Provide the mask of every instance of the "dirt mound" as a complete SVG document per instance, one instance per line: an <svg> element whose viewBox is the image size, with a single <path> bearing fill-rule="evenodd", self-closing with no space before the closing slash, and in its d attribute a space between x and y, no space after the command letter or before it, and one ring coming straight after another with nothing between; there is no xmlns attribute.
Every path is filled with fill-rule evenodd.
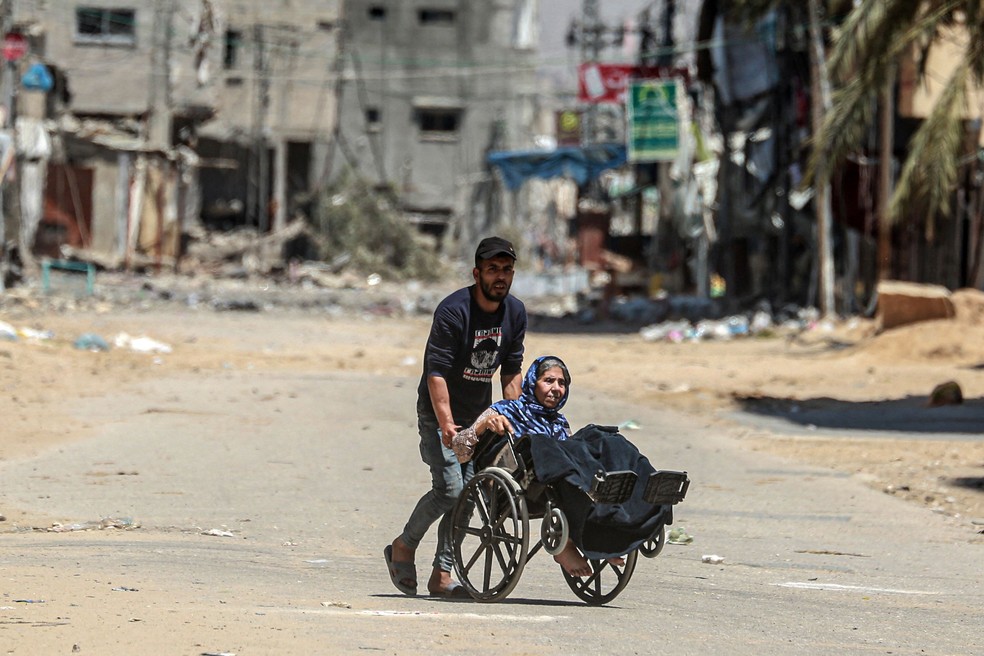
<svg viewBox="0 0 984 656"><path fill-rule="evenodd" d="M984 291L973 289L961 289L954 292L951 297L956 313L956 320L959 322L979 325L984 324Z"/></svg>
<svg viewBox="0 0 984 656"><path fill-rule="evenodd" d="M865 343L859 344L858 352L868 358L885 362L929 360L949 360L956 364L976 365L984 361L984 320L973 323L958 319L926 321L882 332Z"/></svg>

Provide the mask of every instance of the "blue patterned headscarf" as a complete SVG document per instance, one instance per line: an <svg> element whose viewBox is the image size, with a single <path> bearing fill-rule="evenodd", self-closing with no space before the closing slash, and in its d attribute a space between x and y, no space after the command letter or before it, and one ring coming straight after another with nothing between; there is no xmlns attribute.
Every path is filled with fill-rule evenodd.
<svg viewBox="0 0 984 656"><path fill-rule="evenodd" d="M570 375L566 366L560 359L554 356L541 356L532 363L526 373L522 386L522 394L519 399L498 401L491 406L494 410L509 420L517 437L530 434L540 434L549 436L559 440L566 440L570 432L570 426L565 416L559 412L567 402L570 392ZM556 407L552 409L546 408L537 401L534 393L536 382L543 372L553 367L560 367L567 383L564 395Z"/></svg>

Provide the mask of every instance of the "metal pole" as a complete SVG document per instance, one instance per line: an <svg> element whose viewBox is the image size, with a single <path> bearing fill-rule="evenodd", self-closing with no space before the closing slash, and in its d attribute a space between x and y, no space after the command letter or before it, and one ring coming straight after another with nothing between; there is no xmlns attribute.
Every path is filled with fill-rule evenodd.
<svg viewBox="0 0 984 656"><path fill-rule="evenodd" d="M6 133L8 125L13 127L13 102L14 98L13 85L13 62L3 61L4 112L3 123L0 127L4 130L4 137L5 147L2 152L2 164L0 164L0 292L5 291L5 280L8 267L8 254L6 244L6 229L7 213L4 208L5 186L4 180L8 170L6 163L7 157L12 167L15 159L14 151L16 147L11 129L9 138ZM3 29L3 35L7 33L7 14L9 3L4 8Z"/></svg>
<svg viewBox="0 0 984 656"><path fill-rule="evenodd" d="M817 215L817 257L820 312L826 317L834 313L834 281L832 255L832 219L831 194L829 178L816 180L815 208ZM810 19L809 28L812 43L810 48L812 97L813 133L817 135L822 127L825 113L831 106L831 92L826 70L825 55L820 22L820 7L817 0L809 0ZM824 170L827 165L826 145L819 144L819 169Z"/></svg>
<svg viewBox="0 0 984 656"><path fill-rule="evenodd" d="M598 62L600 53L600 21L597 0L584 0L582 7L581 49L582 53L581 58L582 62ZM597 105L591 104L585 109L583 128L583 141L585 145L593 144L596 140Z"/></svg>
<svg viewBox="0 0 984 656"><path fill-rule="evenodd" d="M10 61L3 61L3 90L5 115L0 125L0 129L6 130L9 125L12 131L14 123L13 101L14 97L14 63ZM5 167L0 167L3 173L0 177L0 292L5 291L5 280L8 267L8 255L6 245L6 226L7 214L3 206L4 196L3 181L7 171ZM5 38L11 25L12 0L0 0L4 2L0 8L0 38ZM11 135L8 148L12 150L16 147ZM3 152L3 156L10 156L13 164L13 153Z"/></svg>

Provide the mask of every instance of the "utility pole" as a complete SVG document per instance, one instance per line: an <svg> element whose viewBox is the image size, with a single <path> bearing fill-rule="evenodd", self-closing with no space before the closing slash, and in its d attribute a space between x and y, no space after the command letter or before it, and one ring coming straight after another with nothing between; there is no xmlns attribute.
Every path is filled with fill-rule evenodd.
<svg viewBox="0 0 984 656"><path fill-rule="evenodd" d="M819 296L819 306L822 316L827 317L834 313L834 281L832 255L832 217L831 194L829 177L816 180L816 192L814 200L817 217L817 257ZM824 45L820 20L820 8L818 0L809 0L809 29L811 44L809 49L811 68L812 124L814 136L819 134L826 113L832 105L830 85L827 76ZM818 143L818 169L822 171L827 168L828 159L825 145Z"/></svg>
<svg viewBox="0 0 984 656"><path fill-rule="evenodd" d="M599 60L600 52L600 39L601 25L597 0L583 0L582 11L582 24L580 44L581 48L581 62L595 63ZM597 105L591 104L585 109L582 136L585 145L593 144L596 140L596 133Z"/></svg>
<svg viewBox="0 0 984 656"><path fill-rule="evenodd" d="M676 10L675 0L664 0L665 4L662 21L662 35L659 43L661 50L657 56L656 61L658 66L670 68L674 66L675 62L673 28Z"/></svg>
<svg viewBox="0 0 984 656"><path fill-rule="evenodd" d="M249 162L247 205L247 217L249 221L255 220L257 227L261 232L265 232L268 226L267 204L268 190L268 156L266 138L266 127L269 104L269 74L265 49L265 33L264 26L258 23L253 26L254 69L253 74L254 101L251 142L251 154Z"/></svg>
<svg viewBox="0 0 984 656"><path fill-rule="evenodd" d="M8 268L8 254L6 244L6 226L7 214L4 207L4 180L8 171L7 164L12 166L15 159L15 145L13 137L14 113L14 62L3 59L3 67L2 78L4 105L4 115L0 125L2 144L0 148L0 292L5 291L5 280ZM0 0L0 38L5 39L12 26L12 0ZM11 129L7 131L8 124Z"/></svg>

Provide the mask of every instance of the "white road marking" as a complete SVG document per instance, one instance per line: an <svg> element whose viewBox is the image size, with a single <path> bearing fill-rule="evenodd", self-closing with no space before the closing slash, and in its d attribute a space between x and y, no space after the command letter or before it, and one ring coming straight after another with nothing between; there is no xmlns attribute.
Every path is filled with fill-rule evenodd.
<svg viewBox="0 0 984 656"><path fill-rule="evenodd" d="M799 589L818 590L849 591L918 595L935 595L939 592L879 588L871 587L809 582L787 582L775 584L780 587L786 587Z"/></svg>
<svg viewBox="0 0 984 656"><path fill-rule="evenodd" d="M453 618L471 621L478 620L538 623L552 622L565 619L569 619L568 616L552 616L548 615L530 616L523 616L507 614L488 614L421 611L381 610L355 610L340 608L263 608L264 613L274 612L329 615L355 615L375 617L415 618L432 619L436 618L447 619Z"/></svg>

